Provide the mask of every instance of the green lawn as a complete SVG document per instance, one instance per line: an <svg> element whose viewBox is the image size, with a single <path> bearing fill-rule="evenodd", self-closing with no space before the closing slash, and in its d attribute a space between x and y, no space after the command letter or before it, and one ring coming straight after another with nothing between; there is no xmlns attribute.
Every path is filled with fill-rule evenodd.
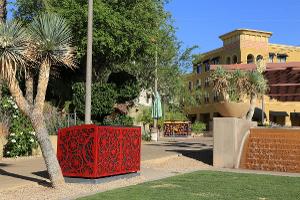
<svg viewBox="0 0 300 200"><path fill-rule="evenodd" d="M160 180L127 187L96 194L93 196L82 198L88 200L96 199L105 200L151 200L156 199L169 200L186 200L211 199L215 200L220 199L240 199L263 200L278 199L291 200L293 199L300 200L300 178L275 176L265 175L245 174L221 172L205 171L196 172L177 176Z"/></svg>

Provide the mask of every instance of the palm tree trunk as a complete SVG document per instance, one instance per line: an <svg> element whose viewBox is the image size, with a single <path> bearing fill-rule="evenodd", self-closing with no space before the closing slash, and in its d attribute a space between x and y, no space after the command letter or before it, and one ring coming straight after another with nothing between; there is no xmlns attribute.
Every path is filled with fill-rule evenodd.
<svg viewBox="0 0 300 200"><path fill-rule="evenodd" d="M41 113L33 113L30 117L33 127L37 134L36 133L37 140L41 148L42 153L45 163L49 176L52 186L56 188L63 183L64 183L64 181L60 167L49 137L48 131L45 124L43 114Z"/></svg>
<svg viewBox="0 0 300 200"><path fill-rule="evenodd" d="M252 121L252 120L254 113L256 105L257 96L256 94L252 94L251 96L250 103L250 108L247 114L246 120L247 119L248 121Z"/></svg>

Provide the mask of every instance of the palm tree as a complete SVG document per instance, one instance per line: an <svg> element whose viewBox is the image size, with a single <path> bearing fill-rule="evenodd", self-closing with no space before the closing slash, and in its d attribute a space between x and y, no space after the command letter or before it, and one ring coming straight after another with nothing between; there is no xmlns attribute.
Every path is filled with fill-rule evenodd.
<svg viewBox="0 0 300 200"><path fill-rule="evenodd" d="M14 22L0 25L0 67L1 65L0 73L7 85L20 110L29 118L36 132L37 139L40 145L45 162L53 187L57 187L63 180L62 174L56 157L48 136L48 132L45 123L43 113L46 92L50 74L50 69L57 66L64 66L72 68L75 66L75 62L74 49L71 44L72 42L72 36L71 31L65 20L53 14L44 14L34 19L27 30L18 23ZM30 70L29 62L33 66L37 66L38 76L37 93L33 101L28 100L22 92L19 85L18 79L16 78L17 72L22 71Z"/></svg>

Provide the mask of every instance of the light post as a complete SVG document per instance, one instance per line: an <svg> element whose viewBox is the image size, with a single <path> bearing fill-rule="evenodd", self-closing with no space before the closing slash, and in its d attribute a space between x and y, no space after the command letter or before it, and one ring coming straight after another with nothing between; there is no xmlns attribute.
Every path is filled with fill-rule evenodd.
<svg viewBox="0 0 300 200"><path fill-rule="evenodd" d="M92 54L93 34L93 0L88 0L88 31L87 40L88 38L87 45L87 54L86 73L86 84L85 103L85 124L90 124L91 122L91 95L92 75Z"/></svg>
<svg viewBox="0 0 300 200"><path fill-rule="evenodd" d="M158 89L158 71L157 67L158 63L158 57L157 53L158 54L157 50L157 46L156 45L155 58L155 82L154 89L155 95L157 95ZM156 118L154 118L154 131L155 129L158 135L157 123L158 119Z"/></svg>

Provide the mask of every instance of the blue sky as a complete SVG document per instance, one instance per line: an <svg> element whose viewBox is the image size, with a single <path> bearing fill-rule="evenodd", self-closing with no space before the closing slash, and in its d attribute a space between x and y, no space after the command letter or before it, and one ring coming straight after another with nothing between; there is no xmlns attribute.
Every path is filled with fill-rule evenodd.
<svg viewBox="0 0 300 200"><path fill-rule="evenodd" d="M222 46L221 40L217 37L223 34L238 28L245 28L269 31L273 32L273 35L270 40L271 43L277 43L293 45L300 45L300 0L286 0L282 1L272 0L251 0L247 1L243 0L171 0L166 9L172 13L177 29L177 35L180 41L182 41L185 47L194 45L198 45L200 47L198 52L204 52Z"/></svg>
<svg viewBox="0 0 300 200"><path fill-rule="evenodd" d="M183 47L189 47L197 44L200 48L195 52L204 52L222 46L221 40L219 40L218 36L238 28L245 28L269 31L273 32L270 42L293 45L300 45L300 0L286 0L282 1L272 0L251 0L247 1L243 0L170 0L170 3L166 5L166 9L172 14L175 21L174 24L177 29L177 36L179 40L183 42Z"/></svg>

